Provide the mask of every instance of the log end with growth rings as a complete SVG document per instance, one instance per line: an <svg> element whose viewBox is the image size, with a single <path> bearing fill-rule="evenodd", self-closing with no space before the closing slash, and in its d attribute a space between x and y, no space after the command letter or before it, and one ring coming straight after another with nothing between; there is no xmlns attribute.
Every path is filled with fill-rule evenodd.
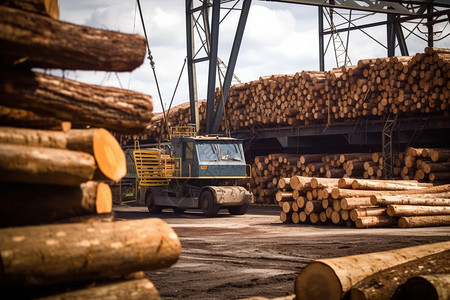
<svg viewBox="0 0 450 300"><path fill-rule="evenodd" d="M295 293L298 300L308 300L312 299L319 300L331 300L335 299L337 300L341 299L342 288L339 280L332 268L321 262L313 262L305 267L296 278L295 283Z"/></svg>
<svg viewBox="0 0 450 300"><path fill-rule="evenodd" d="M94 156L97 162L98 167L103 174L108 178L117 183L126 173L126 160L125 155L119 144L115 138L108 131L104 129L98 129L95 134L93 140Z"/></svg>

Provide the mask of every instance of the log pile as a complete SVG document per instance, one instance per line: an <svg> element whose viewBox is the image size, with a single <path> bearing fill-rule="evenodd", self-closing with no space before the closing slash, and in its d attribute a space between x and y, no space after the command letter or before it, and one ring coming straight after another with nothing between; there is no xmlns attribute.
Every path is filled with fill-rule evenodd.
<svg viewBox="0 0 450 300"><path fill-rule="evenodd" d="M275 198L282 210L280 214L280 220L285 223L330 224L356 227L361 228L398 226L402 228L411 227L436 226L443 226L450 225L450 185L434 186L427 183L420 183L416 181L369 180L348 178L332 179L298 176L297 175L279 180L278 190L275 194Z"/></svg>
<svg viewBox="0 0 450 300"><path fill-rule="evenodd" d="M406 151L404 161L404 165L400 173L403 179L415 178L415 179L423 181L428 181L436 183L444 183L450 181L450 149L430 148L408 148Z"/></svg>
<svg viewBox="0 0 450 300"><path fill-rule="evenodd" d="M296 299L328 299L353 299L357 300L374 299L442 299L432 295L448 295L448 275L450 271L450 242L439 242L441 243L428 244L393 250L342 257L316 260L306 266L298 275L295 281L295 287ZM411 281L417 281L417 285L413 286Z"/></svg>
<svg viewBox="0 0 450 300"><path fill-rule="evenodd" d="M383 118L392 113L402 116L412 116L418 114L449 115L449 96L448 71L450 67L450 49L426 48L424 53L418 53L413 56L370 59L360 60L356 66L346 66L328 71L302 71L295 74L265 76L253 81L234 85L230 89L221 128L222 132L228 128L232 131L253 130L264 128L291 126L307 126L313 124L330 124L342 122L355 122L359 117ZM183 103L180 108L183 112L178 119L179 108L167 113L168 122L181 126L190 123L188 103ZM150 141L158 141L160 134L152 130L141 137ZM200 120L205 120L205 104L201 104L199 109ZM162 128L161 117L155 117L153 121L158 128ZM221 97L221 91L217 88L215 99L216 104ZM131 138L124 138L125 143Z"/></svg>
<svg viewBox="0 0 450 300"><path fill-rule="evenodd" d="M31 71L31 67L115 71L130 71L142 63L145 53L145 41L142 37L70 24L56 20L59 11L57 1L40 0L18 1L2 1L0 8L0 63L3 67L0 76L0 126L0 188L2 192L0 218L0 292L3 298L25 299L32 298L62 298L79 299L104 297L114 299L159 299L159 293L142 271L166 268L175 263L180 255L181 247L177 235L166 223L158 219L113 222L111 190L108 182L118 182L126 173L125 155L118 142L110 132L138 134L148 127L152 114L152 100L150 96L124 90L90 85Z"/></svg>

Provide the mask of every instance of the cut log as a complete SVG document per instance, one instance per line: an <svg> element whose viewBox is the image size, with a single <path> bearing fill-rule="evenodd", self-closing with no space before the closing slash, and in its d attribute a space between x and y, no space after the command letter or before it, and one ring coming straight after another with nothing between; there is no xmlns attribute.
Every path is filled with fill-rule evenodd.
<svg viewBox="0 0 450 300"><path fill-rule="evenodd" d="M380 252L362 254L344 257L316 260L305 267L296 278L295 283L295 293L298 300L308 299L325 300L341 299L347 291L358 282L367 277L379 271L427 256L450 249L450 241L437 243Z"/></svg>
<svg viewBox="0 0 450 300"><path fill-rule="evenodd" d="M450 206L430 206L408 205L388 205L386 211L389 216L421 216L442 215L450 215Z"/></svg>
<svg viewBox="0 0 450 300"><path fill-rule="evenodd" d="M304 185L309 184L311 179L310 177L298 176L292 176L290 179L290 184L291 188L296 190L300 190L302 189Z"/></svg>
<svg viewBox="0 0 450 300"><path fill-rule="evenodd" d="M370 197L361 197L359 198L344 198L340 200L340 203L341 208L347 210L352 210L350 209L358 208L364 206L372 206L371 202ZM335 200L338 201L339 201L339 200Z"/></svg>
<svg viewBox="0 0 450 300"><path fill-rule="evenodd" d="M337 187L340 179L332 178L322 178L313 177L310 181L311 188L315 189L321 187L319 188L328 187Z"/></svg>
<svg viewBox="0 0 450 300"><path fill-rule="evenodd" d="M38 130L26 129L7 127L0 127L0 143L15 144L19 145L65 149L85 152L93 155L98 168L94 176L95 180L111 180L118 182L126 173L126 161L124 153L116 139L107 131L103 129L72 130L66 133L62 132Z"/></svg>
<svg viewBox="0 0 450 300"><path fill-rule="evenodd" d="M8 6L14 8L19 9L30 12L39 14L50 17L54 19L59 19L59 8L57 0L1 0L0 5Z"/></svg>
<svg viewBox="0 0 450 300"><path fill-rule="evenodd" d="M375 216L372 216L360 217L356 219L355 224L357 228L362 228L381 227L390 227L396 224L397 224L397 219L395 218L383 215L379 215Z"/></svg>
<svg viewBox="0 0 450 300"><path fill-rule="evenodd" d="M398 288L392 298L394 300L400 300L404 299L413 300L420 300L424 299L431 300L450 299L450 292L449 288L450 284L450 275L448 270L446 273L439 274L419 275L421 276L412 277L403 285Z"/></svg>
<svg viewBox="0 0 450 300"><path fill-rule="evenodd" d="M278 181L278 188L281 189L285 189L283 188L289 189L290 187L290 178L280 178Z"/></svg>
<svg viewBox="0 0 450 300"><path fill-rule="evenodd" d="M150 124L153 107L151 96L133 91L110 87L91 85L53 76L35 72L2 72L0 76L0 94L2 98L2 105L32 111L41 116L50 117L62 121L70 121L75 128L86 128L86 126L104 128L118 133L133 134L141 133Z"/></svg>
<svg viewBox="0 0 450 300"><path fill-rule="evenodd" d="M83 215L109 213L112 211L112 197L109 185L101 182L94 182L90 181L82 184L78 187L35 184L11 183L0 183L0 192L2 196L0 199L0 204L3 208L0 211L0 227L32 225L51 223L61 220L73 218Z"/></svg>
<svg viewBox="0 0 450 300"><path fill-rule="evenodd" d="M450 224L450 215L437 215L433 216L418 216L404 217L400 217L398 221L398 226L401 228L422 227L439 226L449 226Z"/></svg>
<svg viewBox="0 0 450 300"><path fill-rule="evenodd" d="M150 219L104 223L82 224L47 225L0 229L0 256L2 268L0 272L0 287L48 286L52 284L101 279L124 275L143 270L149 271L169 267L178 260L181 250L180 242L176 234L169 225L159 219Z"/></svg>
<svg viewBox="0 0 450 300"><path fill-rule="evenodd" d="M72 300L95 299L106 299L117 300L121 299L140 300L157 300L161 299L158 291L152 282L146 278L142 278L144 279L129 280L121 282L89 286L85 289L73 290L56 294L50 296L35 298L41 300L57 300L68 299Z"/></svg>
<svg viewBox="0 0 450 300"><path fill-rule="evenodd" d="M406 282L411 276L426 275L436 273L450 273L450 249L442 252L431 255L386 269L376 273L362 280L352 287L348 294L349 294L349 299L356 300L381 299L391 299L396 291L397 288ZM423 294L424 297L419 299L429 299ZM401 298L404 299L412 299L410 298Z"/></svg>
<svg viewBox="0 0 450 300"><path fill-rule="evenodd" d="M94 158L89 154L82 152L40 147L31 147L18 145L4 144L0 144L0 181L15 182L21 182L78 186L82 183L93 179L94 173L97 168Z"/></svg>
<svg viewBox="0 0 450 300"><path fill-rule="evenodd" d="M114 31L103 30L62 22L43 16L4 6L0 6L0 47L2 54L2 61L7 65L13 65L19 61L21 66L32 68L56 68L68 70L92 70L118 72L131 71L141 65L145 57L146 49L146 42L144 38L138 35L127 34Z"/></svg>
<svg viewBox="0 0 450 300"><path fill-rule="evenodd" d="M11 126L33 128L56 130L61 130L61 124L63 121L56 118L48 117L44 117L37 114L28 110L7 107L0 105L0 126Z"/></svg>
<svg viewBox="0 0 450 300"><path fill-rule="evenodd" d="M376 195L370 197L370 201L372 205L382 205L386 206L391 204L394 205L416 205L439 206L443 206L450 205L450 193L446 193L442 194L434 194L412 195L390 196L374 196Z"/></svg>
<svg viewBox="0 0 450 300"><path fill-rule="evenodd" d="M436 186L420 189L415 190L399 191L375 191L355 190L345 189L333 188L331 192L333 199L338 199L346 197L370 197L373 195L379 196L407 195L420 194L437 193L450 192L450 183L445 185Z"/></svg>
<svg viewBox="0 0 450 300"><path fill-rule="evenodd" d="M414 184L406 182L401 184L401 182L397 183L391 182L387 180L354 180L352 184L352 189L373 190L389 190L394 191L405 190L409 190L422 189L426 187L430 187L434 185L428 183L422 184Z"/></svg>
<svg viewBox="0 0 450 300"><path fill-rule="evenodd" d="M363 207L359 208L351 209L350 214L350 219L355 222L358 218L372 216L381 216L386 215L386 208L374 207Z"/></svg>

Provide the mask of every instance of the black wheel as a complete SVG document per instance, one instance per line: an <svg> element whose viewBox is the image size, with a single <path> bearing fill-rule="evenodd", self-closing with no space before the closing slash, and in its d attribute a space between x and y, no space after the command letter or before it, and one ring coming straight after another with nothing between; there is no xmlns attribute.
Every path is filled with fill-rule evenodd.
<svg viewBox="0 0 450 300"><path fill-rule="evenodd" d="M175 213L183 213L185 210L186 209L175 207L172 208Z"/></svg>
<svg viewBox="0 0 450 300"><path fill-rule="evenodd" d="M246 213L249 205L247 204L243 204L245 205L229 207L228 210L230 214L235 215L242 215Z"/></svg>
<svg viewBox="0 0 450 300"><path fill-rule="evenodd" d="M212 217L216 215L217 215L218 211L219 211L220 207L215 201L213 195L211 191L205 191L201 194L200 199L201 207L204 215L207 217Z"/></svg>
<svg viewBox="0 0 450 300"><path fill-rule="evenodd" d="M149 212L153 214L160 214L162 211L162 207L155 204L154 198L152 193L150 191L146 196L146 202Z"/></svg>

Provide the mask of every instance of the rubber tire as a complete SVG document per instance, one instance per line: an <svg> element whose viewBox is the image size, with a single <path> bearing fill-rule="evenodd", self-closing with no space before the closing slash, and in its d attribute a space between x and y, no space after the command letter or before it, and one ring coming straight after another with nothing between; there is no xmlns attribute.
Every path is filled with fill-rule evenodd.
<svg viewBox="0 0 450 300"><path fill-rule="evenodd" d="M172 208L175 213L184 213L185 211L185 209L184 208L174 207Z"/></svg>
<svg viewBox="0 0 450 300"><path fill-rule="evenodd" d="M161 213L163 208L162 207L155 204L154 199L152 192L148 192L146 196L146 202L149 213L154 214L159 214Z"/></svg>
<svg viewBox="0 0 450 300"><path fill-rule="evenodd" d="M201 208L205 217L212 217L216 216L220 208L220 207L215 201L213 195L211 191L204 191L200 196L200 200Z"/></svg>
<svg viewBox="0 0 450 300"><path fill-rule="evenodd" d="M247 204L243 204L245 205L238 206L228 207L228 210L231 215L244 215L247 211L249 205Z"/></svg>

